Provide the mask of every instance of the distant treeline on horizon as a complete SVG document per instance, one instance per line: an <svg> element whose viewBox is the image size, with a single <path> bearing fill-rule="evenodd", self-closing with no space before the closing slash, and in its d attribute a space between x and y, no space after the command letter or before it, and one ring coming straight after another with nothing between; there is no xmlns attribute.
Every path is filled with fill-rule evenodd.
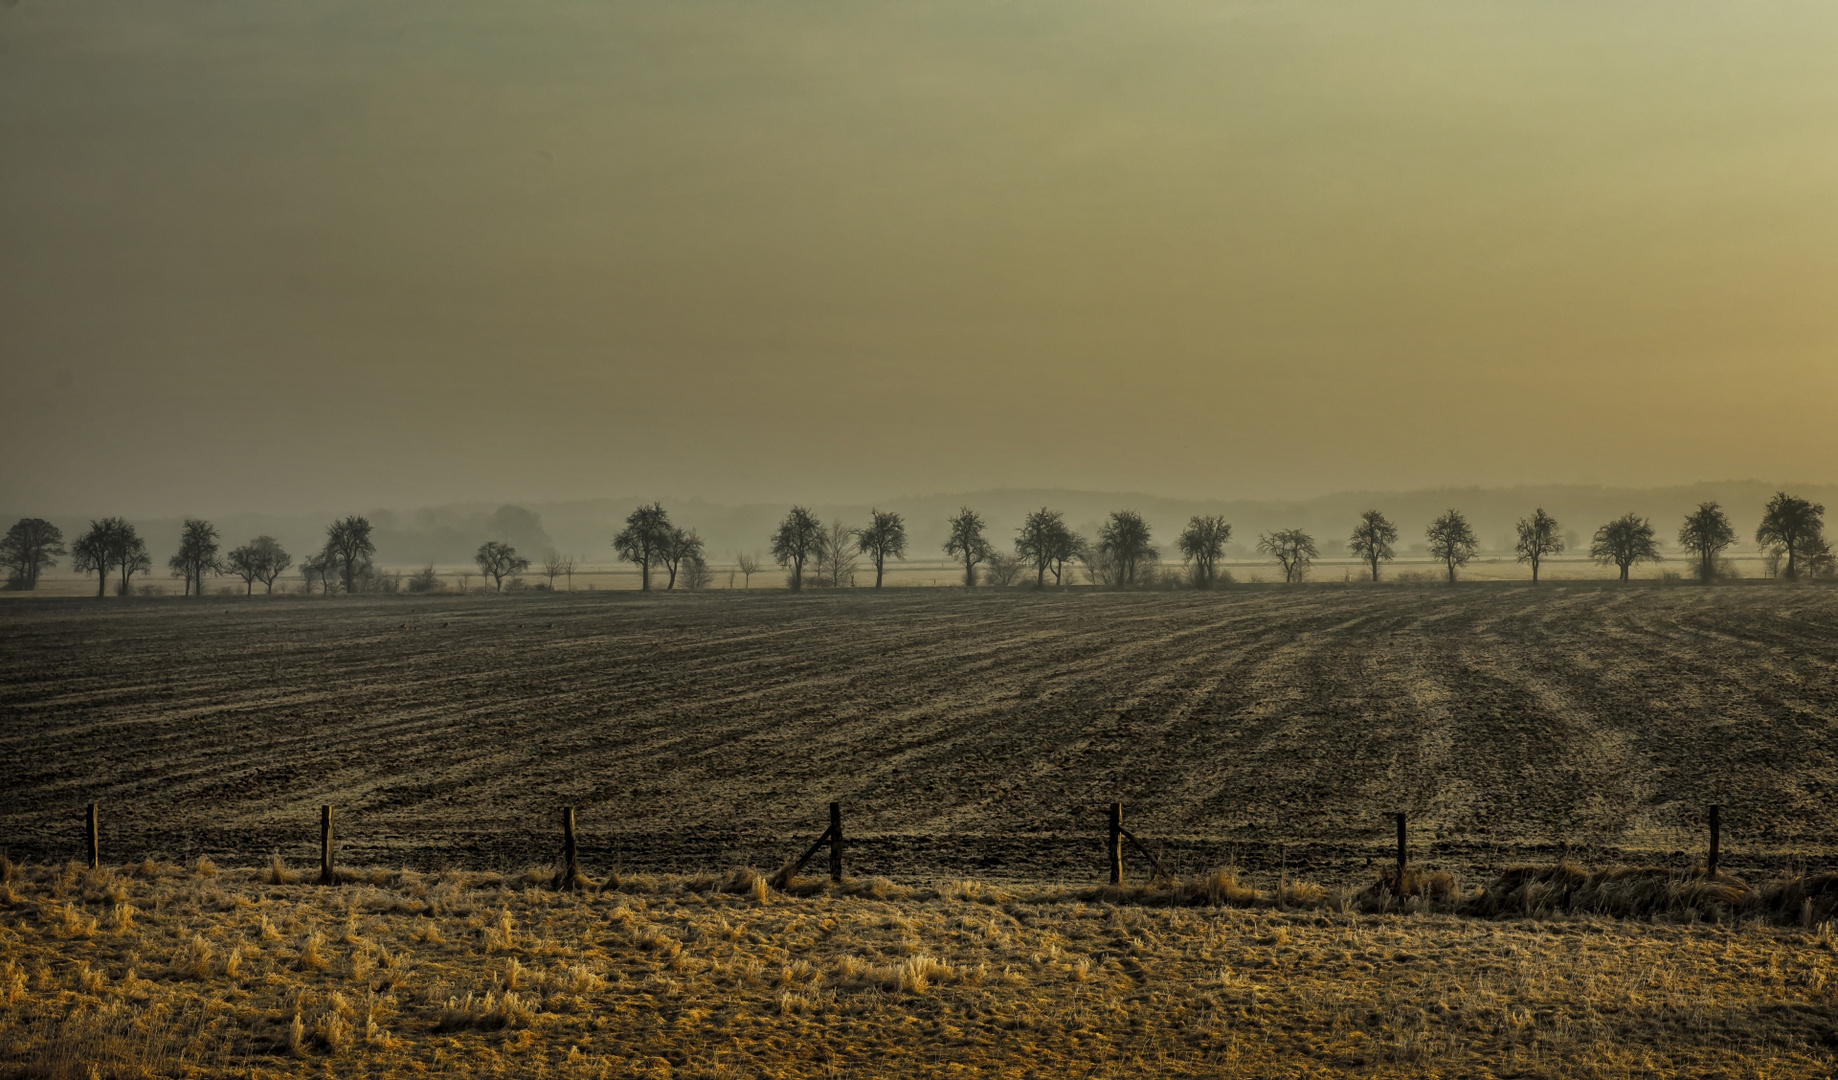
<svg viewBox="0 0 1838 1080"><path fill-rule="evenodd" d="M1136 509L1111 510L1092 530L1071 528L1064 512L1044 506L1025 512L1011 540L998 535L981 512L963 504L945 517L942 555L961 565L963 586L1064 585L1077 581L1115 588L1209 588L1231 577L1219 568L1229 549L1243 550L1224 514L1192 514L1165 554L1148 520ZM250 595L258 581L269 594L286 570L298 568L301 592L440 592L448 589L432 562L410 576L377 565L376 526L363 515L348 515L325 526L323 544L297 564L281 542L266 533L224 553L220 528L203 519L186 519L167 567L189 595L203 595L206 577L239 577ZM888 564L905 561L911 546L904 514L871 507L861 524L831 519L796 504L762 540L792 591L811 585L856 586L871 567L874 588L882 587ZM152 573L153 561L140 530L121 516L93 520L67 548L62 529L46 519L21 517L0 540L6 590L29 591L67 556L75 573L96 575L98 596L132 594L134 576ZM712 580L709 547L697 529L676 524L660 501L633 508L609 543L618 558L636 568L643 589L706 588ZM1823 532L1823 504L1778 490L1763 505L1753 536L1767 576L1796 580L1832 576L1835 559ZM518 543L547 539L535 514L515 506L495 512L471 557L479 575L495 591L525 587L522 577L537 556L546 590L565 577L571 587L578 560L549 546L534 552ZM1741 535L1720 503L1707 499L1683 516L1676 535L1692 577L1704 582L1734 575L1726 553ZM1589 559L1618 569L1622 582L1639 563L1665 559L1652 519L1628 511L1596 526L1587 549ZM1451 506L1429 521L1418 549L1443 567L1449 584L1485 547L1465 512ZM1578 548L1577 534L1540 506L1515 521L1510 550L1536 583L1545 559ZM1258 532L1254 550L1280 568L1285 582L1300 582L1334 544L1294 525ZM1373 583L1396 557L1404 533L1383 510L1360 510L1344 543L1345 555L1365 564ZM761 556L739 549L733 565L748 583L764 566ZM459 591L470 591L470 572L459 575Z"/></svg>

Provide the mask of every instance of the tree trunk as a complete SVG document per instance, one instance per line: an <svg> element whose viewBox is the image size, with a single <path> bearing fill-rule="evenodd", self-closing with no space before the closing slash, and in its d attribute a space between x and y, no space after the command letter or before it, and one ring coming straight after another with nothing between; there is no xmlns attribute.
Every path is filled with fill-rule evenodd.
<svg viewBox="0 0 1838 1080"><path fill-rule="evenodd" d="M650 571L649 559L646 557L640 559L641 575L641 591L650 591L650 579L649 575Z"/></svg>
<svg viewBox="0 0 1838 1080"><path fill-rule="evenodd" d="M1629 574L1630 564L1620 564L1620 581L1625 582L1629 580Z"/></svg>
<svg viewBox="0 0 1838 1080"><path fill-rule="evenodd" d="M1371 579L1375 584L1379 579L1379 573L1378 560L1375 556L1371 561Z"/></svg>
<svg viewBox="0 0 1838 1080"><path fill-rule="evenodd" d="M876 573L875 588L879 590L882 586L884 567L884 556L880 556L875 559Z"/></svg>
<svg viewBox="0 0 1838 1080"><path fill-rule="evenodd" d="M99 570L98 598L103 598L106 594L106 586L109 575L107 566L105 566Z"/></svg>
<svg viewBox="0 0 1838 1080"><path fill-rule="evenodd" d="M966 587L974 587L976 583L975 578L974 563L968 555L966 555L966 562L965 583Z"/></svg>
<svg viewBox="0 0 1838 1080"><path fill-rule="evenodd" d="M1531 560L1532 574L1532 582L1537 585L1539 578L1539 559L1535 557Z"/></svg>

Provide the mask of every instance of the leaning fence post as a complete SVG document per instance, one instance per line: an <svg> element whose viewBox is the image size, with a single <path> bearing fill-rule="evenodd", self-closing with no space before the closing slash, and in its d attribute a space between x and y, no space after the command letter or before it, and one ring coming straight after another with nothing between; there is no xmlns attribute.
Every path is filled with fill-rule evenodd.
<svg viewBox="0 0 1838 1080"><path fill-rule="evenodd" d="M1396 883L1398 892L1402 895L1405 885L1405 877L1407 862L1406 813L1400 812L1395 815L1397 820L1397 876Z"/></svg>
<svg viewBox="0 0 1838 1080"><path fill-rule="evenodd" d="M333 865L333 811L331 805L322 805L321 821L320 885L332 885L334 880Z"/></svg>
<svg viewBox="0 0 1838 1080"><path fill-rule="evenodd" d="M1719 859L1720 837L1720 804L1711 804L1709 808L1709 847L1707 863L1707 876L1714 878L1717 874L1717 868Z"/></svg>
<svg viewBox="0 0 1838 1080"><path fill-rule="evenodd" d="M1114 802L1109 805L1109 825L1108 854L1111 885L1121 885L1123 879L1122 862L1122 803Z"/></svg>
<svg viewBox="0 0 1838 1080"><path fill-rule="evenodd" d="M829 805L830 821L829 831L830 837L829 868L832 881L840 884L843 879L843 832L841 812L841 803L832 801Z"/></svg>
<svg viewBox="0 0 1838 1080"><path fill-rule="evenodd" d="M87 856L89 868L93 870L99 868L99 848L98 803L90 802L87 807L86 838Z"/></svg>

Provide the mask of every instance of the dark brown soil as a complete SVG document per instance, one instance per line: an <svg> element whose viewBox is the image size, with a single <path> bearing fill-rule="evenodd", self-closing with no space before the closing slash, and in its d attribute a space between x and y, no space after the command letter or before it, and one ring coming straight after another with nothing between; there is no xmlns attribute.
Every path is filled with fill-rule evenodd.
<svg viewBox="0 0 1838 1080"><path fill-rule="evenodd" d="M1706 805L1723 803L1725 866L1739 873L1838 867L1838 590L1581 586L1367 587L1234 586L1214 594L903 590L888 593L244 600L7 601L0 608L0 842L30 860L79 856L83 803L100 801L107 860L203 855L243 864L278 852L297 866L316 858L318 806L337 806L342 860L428 867L522 865L555 857L562 804L577 805L589 872L777 866L816 839L831 798L845 802L853 873L1079 881L1102 877L1105 803L1124 801L1128 825L1184 872L1224 863L1331 883L1370 880L1394 848L1390 811L1409 812L1414 857L1470 877L1557 855L1684 865L1701 856Z"/></svg>

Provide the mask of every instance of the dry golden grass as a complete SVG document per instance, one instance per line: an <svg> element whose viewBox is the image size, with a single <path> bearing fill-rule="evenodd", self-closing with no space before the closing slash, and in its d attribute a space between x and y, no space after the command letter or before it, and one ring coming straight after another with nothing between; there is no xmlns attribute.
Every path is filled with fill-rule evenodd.
<svg viewBox="0 0 1838 1080"><path fill-rule="evenodd" d="M1434 897L1332 891L1291 882L1282 904L1225 873L1150 889L1000 889L969 881L922 889L871 879L768 892L757 873L631 878L584 891L553 892L546 868L519 875L351 871L337 888L287 883L287 873L145 863L130 868L0 867L0 1076L345 1076L484 1075L586 1077L1087 1076L1823 1076L1833 1071L1838 949L1828 922L1799 925L1828 902L1824 882L1801 882L1759 893L1691 893L1642 873L1520 869L1444 904L1514 912L1492 920L1438 911ZM1636 904L1670 894L1669 914L1637 921L1578 912L1583 902Z"/></svg>

